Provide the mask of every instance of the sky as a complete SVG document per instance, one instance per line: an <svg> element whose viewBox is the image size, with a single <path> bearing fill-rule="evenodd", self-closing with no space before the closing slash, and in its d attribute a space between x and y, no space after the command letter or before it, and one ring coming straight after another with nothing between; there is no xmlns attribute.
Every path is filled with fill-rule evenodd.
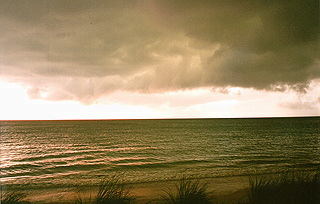
<svg viewBox="0 0 320 204"><path fill-rule="evenodd" d="M151 118L210 118L320 116L320 105L319 0L240 0L236 1L220 0L120 0L98 1L78 0L0 0L0 120L85 119L128 119Z"/></svg>

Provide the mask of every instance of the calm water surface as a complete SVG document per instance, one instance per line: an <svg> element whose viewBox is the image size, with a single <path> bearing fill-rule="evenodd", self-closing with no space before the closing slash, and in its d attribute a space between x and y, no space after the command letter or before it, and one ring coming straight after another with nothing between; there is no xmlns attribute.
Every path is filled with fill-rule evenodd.
<svg viewBox="0 0 320 204"><path fill-rule="evenodd" d="M13 184L29 184L39 186L49 186L88 184L94 184L104 176L116 173L123 173L128 182L136 182L173 179L182 175L186 175L196 178L264 173L284 171L311 170L320 170L320 117L312 118L279 118L257 119L194 119L172 120L149 120L59 121L0 121L1 127L1 183L6 185Z"/></svg>

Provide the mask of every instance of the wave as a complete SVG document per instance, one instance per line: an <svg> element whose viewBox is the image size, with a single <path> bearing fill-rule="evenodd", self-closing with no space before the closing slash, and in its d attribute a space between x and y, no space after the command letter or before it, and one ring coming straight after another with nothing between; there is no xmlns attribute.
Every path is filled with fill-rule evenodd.
<svg viewBox="0 0 320 204"><path fill-rule="evenodd" d="M153 168L164 168L181 166L188 165L196 165L202 163L208 163L211 161L205 160L188 160L168 161L161 161L157 160L153 161L148 161L148 159L143 160L135 159L128 159L121 162L119 162L115 164L116 165L112 167L115 169L127 169L144 168L148 169Z"/></svg>
<svg viewBox="0 0 320 204"><path fill-rule="evenodd" d="M107 121L85 121L5 122L8 130L1 145L3 157L0 172L3 177L15 178L6 183L13 183L19 180L42 182L60 183L66 179L72 183L93 180L100 176L122 171L127 172L132 179L147 178L154 179L172 177L182 172L191 175L232 175L240 172L245 174L259 170L266 172L282 170L309 169L319 169L319 127L320 118L312 119L291 119L213 120L161 120ZM68 174L74 175L67 178L63 176ZM271 126L276 123L280 125L276 127ZM50 180L51 176L55 180Z"/></svg>
<svg viewBox="0 0 320 204"><path fill-rule="evenodd" d="M46 167L41 167L34 165L19 165L22 167L14 171L12 168L2 169L1 172L3 172L2 178L18 177L27 176L39 176L43 175L43 176L47 177L51 175L62 173L68 173L72 172L77 173L84 172L88 172L92 170L100 169L108 167L111 167L106 164L102 163L95 163L91 164L78 164L55 166L54 165Z"/></svg>
<svg viewBox="0 0 320 204"><path fill-rule="evenodd" d="M98 150L91 150L89 151L76 151L70 152L58 153L42 155L38 156L34 156L26 158L19 159L13 160L19 162L24 162L39 161L49 159L69 158L71 158L78 155L90 154L94 154L101 153L104 151Z"/></svg>
<svg viewBox="0 0 320 204"><path fill-rule="evenodd" d="M291 161L287 159L275 158L273 159L254 159L239 161L236 163L239 165L255 164L259 165L260 164L276 164L280 163L278 164L288 163Z"/></svg>

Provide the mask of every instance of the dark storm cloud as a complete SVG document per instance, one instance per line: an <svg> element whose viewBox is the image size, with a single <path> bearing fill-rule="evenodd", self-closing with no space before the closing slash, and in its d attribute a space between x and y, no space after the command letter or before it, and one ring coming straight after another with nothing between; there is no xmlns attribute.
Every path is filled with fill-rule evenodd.
<svg viewBox="0 0 320 204"><path fill-rule="evenodd" d="M225 3L227 1L199 1L204 4L193 3L187 4L187 1L175 1L175 4L162 3L162 7L171 7L164 10L171 10L166 14L170 15L168 26L180 30L191 38L214 44L218 44L219 48L210 57L203 61L203 68L205 76L204 82L209 85L228 85L246 87L253 87L261 89L273 84L282 83L288 83L293 84L306 81L311 78L319 77L319 67L313 67L319 65L319 1L236 1Z"/></svg>
<svg viewBox="0 0 320 204"><path fill-rule="evenodd" d="M118 90L129 91L154 92L203 87L252 87L258 89L280 89L288 85L307 84L310 80L320 78L319 63L319 4L318 0L294 1L190 1L185 0L169 1L162 0L156 1L54 1L50 0L20 1L9 1L1 0L1 75L12 81L18 81L29 86L31 97L42 97L52 100L72 99L89 102L105 94Z"/></svg>

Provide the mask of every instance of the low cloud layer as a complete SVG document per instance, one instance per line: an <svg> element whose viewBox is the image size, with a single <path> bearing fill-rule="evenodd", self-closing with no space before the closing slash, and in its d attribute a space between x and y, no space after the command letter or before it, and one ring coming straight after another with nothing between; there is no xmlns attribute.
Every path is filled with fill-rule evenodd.
<svg viewBox="0 0 320 204"><path fill-rule="evenodd" d="M59 1L45 0L23 1L13 0L9 1L1 0L1 33L1 48L0 75L2 79L20 83L28 87L30 97L51 100L77 100L88 104L102 96L116 91L150 93L155 93L207 87L215 88L232 87L254 88L260 90L280 90L284 87L304 87L312 80L320 77L319 46L319 4L318 0L266 1L210 1L167 0L115 1L101 1L71 0Z"/></svg>

